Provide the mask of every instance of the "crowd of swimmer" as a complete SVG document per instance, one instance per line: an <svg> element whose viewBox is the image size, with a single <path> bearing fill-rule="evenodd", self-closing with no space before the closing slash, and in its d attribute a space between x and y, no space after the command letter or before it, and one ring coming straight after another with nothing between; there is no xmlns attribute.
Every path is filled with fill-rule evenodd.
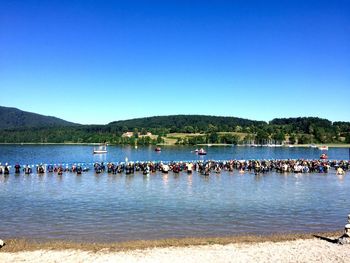
<svg viewBox="0 0 350 263"><path fill-rule="evenodd" d="M58 175L62 175L63 173L70 172L81 174L84 172L88 171L90 169L87 167L83 167L79 165L66 166L60 165L59 166L49 165L39 164L41 165L36 165L36 166L35 170L37 174L43 174L47 172L52 173L57 173ZM26 165L23 167L17 163L13 168L14 168L14 173L17 174L21 174L21 171L22 172L27 175L31 174L35 171L33 171L34 166ZM3 165L2 166L0 162L0 174L9 175L12 167L7 164Z"/></svg>
<svg viewBox="0 0 350 263"><path fill-rule="evenodd" d="M246 172L257 174L263 174L271 172L284 173L328 173L330 169L336 170L336 173L341 175L350 169L350 161L337 161L315 160L241 160L219 161L207 160L209 161L177 162L144 162L110 163L96 163L92 166L96 174L104 173L119 174L123 173L128 174L132 174L136 172L141 172L145 175L158 172L165 173L172 172L176 174L183 172L190 174L195 171L200 174L207 176L213 173L219 174L223 171L233 172L234 170L238 170L242 174ZM69 172L79 175L91 169L87 166L75 165L67 166L45 165L41 164L36 166L36 174L44 174L45 172L61 174ZM14 167L14 173L19 174L23 171L26 175L33 173L32 167L28 165L21 167L18 163ZM3 167L0 163L0 174L10 174L10 168L7 164Z"/></svg>

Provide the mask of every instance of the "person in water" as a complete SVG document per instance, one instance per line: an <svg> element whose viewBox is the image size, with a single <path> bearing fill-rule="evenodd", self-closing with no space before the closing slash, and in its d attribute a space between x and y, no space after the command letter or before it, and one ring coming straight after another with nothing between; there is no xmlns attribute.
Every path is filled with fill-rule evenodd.
<svg viewBox="0 0 350 263"><path fill-rule="evenodd" d="M29 175L32 171L32 170L29 165L26 165L24 169L24 173L27 175Z"/></svg>
<svg viewBox="0 0 350 263"><path fill-rule="evenodd" d="M336 171L336 175L344 175L345 173L345 171L340 167L338 167Z"/></svg>
<svg viewBox="0 0 350 263"><path fill-rule="evenodd" d="M15 174L19 174L20 172L20 170L21 166L17 163L15 166Z"/></svg>
<svg viewBox="0 0 350 263"><path fill-rule="evenodd" d="M10 168L6 162L4 169L4 174L7 175L10 173Z"/></svg>

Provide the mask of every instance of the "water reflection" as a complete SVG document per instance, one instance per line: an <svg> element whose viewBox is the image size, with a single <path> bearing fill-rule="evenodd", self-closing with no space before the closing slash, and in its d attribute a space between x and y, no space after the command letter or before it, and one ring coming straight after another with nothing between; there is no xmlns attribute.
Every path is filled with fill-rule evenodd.
<svg viewBox="0 0 350 263"><path fill-rule="evenodd" d="M262 174L257 174L255 175L254 176L254 180L256 181L260 181L262 177Z"/></svg>
<svg viewBox="0 0 350 263"><path fill-rule="evenodd" d="M98 163L105 162L107 161L107 154L94 154L94 162L100 162Z"/></svg>
<svg viewBox="0 0 350 263"><path fill-rule="evenodd" d="M132 174L128 174L130 175L125 175L125 181L127 189L133 190L132 189L132 184L134 177L134 175Z"/></svg>
<svg viewBox="0 0 350 263"><path fill-rule="evenodd" d="M169 174L163 174L162 177L163 185L166 190L168 187L169 180L168 175Z"/></svg>
<svg viewBox="0 0 350 263"><path fill-rule="evenodd" d="M79 185L80 183L81 185L81 183L83 179L82 180L82 175L79 175L75 176L75 183Z"/></svg>
<svg viewBox="0 0 350 263"><path fill-rule="evenodd" d="M193 181L192 174L191 174L187 176L187 189L190 194L192 190L192 185Z"/></svg>
<svg viewBox="0 0 350 263"><path fill-rule="evenodd" d="M150 180L150 176L148 173L147 175L143 175L143 180L148 183ZM147 183L147 185L148 185L148 184Z"/></svg>
<svg viewBox="0 0 350 263"><path fill-rule="evenodd" d="M339 174L337 175L336 175L339 181L342 182L344 181L345 175L346 174Z"/></svg>
<svg viewBox="0 0 350 263"><path fill-rule="evenodd" d="M0 182L5 183L8 181L9 177L9 175L0 175Z"/></svg>
<svg viewBox="0 0 350 263"><path fill-rule="evenodd" d="M210 181L210 176L202 175L203 174L198 174L203 181L207 183L211 182Z"/></svg>
<svg viewBox="0 0 350 263"><path fill-rule="evenodd" d="M170 223L164 229L164 237L194 235L216 235L242 232L255 232L276 231L280 229L313 231L318 229L323 231L337 229L339 221L338 214L347 209L347 204L344 200L350 184L346 176L340 177L330 174L322 177L314 175L288 175L272 174L261 176L248 173L243 176L233 176L229 173L223 172L219 175L202 176L196 173L189 175L183 172L178 175L168 174L157 174L150 176L139 174L129 175L95 174L91 172L79 176L69 173L59 176L54 174L26 176L22 175L8 183L4 183L5 176L0 176L0 185L2 189L0 195L7 191L7 199L17 196L14 202L5 201L2 206L7 210L4 235L12 235L10 229L18 229L20 235L33 235L57 238L55 218L60 218L64 223L59 235L60 237L71 236L74 232L76 239L81 240L92 235L102 239L106 238L105 231L108 231L110 240L119 240L120 236L128 237L128 232L132 229L140 229L140 235L136 238L152 238L158 220L165 220ZM40 215L42 226L34 226L44 231L32 232L33 227L25 228L21 221L14 220L14 216L22 218L27 222L35 222L35 215ZM26 182L32 184L31 188L19 186ZM310 225L315 217L321 217L320 221ZM329 184L333 180L341 180L341 184ZM131 219L135 217L147 219L140 222ZM186 217L191 217L191 225L186 225ZM25 206L30 210L24 211L17 208ZM118 229L118 235L113 234L114 227ZM128 221L132 222L132 227L125 225ZM23 188L23 192L17 192L18 187ZM148 211L158 211L151 216ZM259 228L255 223L259 219ZM27 203L22 204L25 199Z"/></svg>

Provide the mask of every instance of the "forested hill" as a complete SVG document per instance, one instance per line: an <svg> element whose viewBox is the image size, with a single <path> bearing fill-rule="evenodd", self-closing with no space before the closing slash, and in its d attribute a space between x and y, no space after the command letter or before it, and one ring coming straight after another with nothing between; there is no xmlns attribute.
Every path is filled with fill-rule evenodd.
<svg viewBox="0 0 350 263"><path fill-rule="evenodd" d="M22 111L12 108L0 107L0 143L63 143L67 142L78 143L95 143L128 144L146 144L163 142L165 137L176 141L180 144L215 143L225 143L232 144L245 143L249 144L254 143L258 144L277 143L303 144L316 143L350 143L350 122L332 122L328 120L315 117L307 117L274 119L268 123L263 121L257 121L234 117L228 117L197 115L181 115L159 116L117 121L104 125L78 125L60 119ZM126 136L125 132L132 132L132 136Z"/></svg>
<svg viewBox="0 0 350 263"><path fill-rule="evenodd" d="M291 125L289 124L296 126L303 127L312 125L317 126L323 126L321 127L331 126L332 124L332 122L327 119L325 119L314 117L300 117L296 118L276 118L271 121L270 120L270 124L283 125Z"/></svg>
<svg viewBox="0 0 350 263"><path fill-rule="evenodd" d="M158 116L126 120L113 122L107 125L118 130L121 128L124 130L143 129L166 129L172 132L185 132L187 133L204 132L208 131L211 128L217 131L232 131L238 126L242 127L261 126L268 124L263 121L257 121L234 117L209 116L205 115L172 115L168 116Z"/></svg>
<svg viewBox="0 0 350 263"><path fill-rule="evenodd" d="M41 115L39 114L23 111L16 108L6 107L0 106L0 129L12 129L21 128L36 127L34 128L43 127L71 126L76 125L76 124L54 117Z"/></svg>

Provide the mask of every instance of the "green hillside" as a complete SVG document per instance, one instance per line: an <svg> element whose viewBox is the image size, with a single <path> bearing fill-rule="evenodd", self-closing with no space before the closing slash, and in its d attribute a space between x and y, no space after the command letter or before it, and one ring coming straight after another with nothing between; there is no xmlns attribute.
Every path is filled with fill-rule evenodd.
<svg viewBox="0 0 350 263"><path fill-rule="evenodd" d="M181 115L159 116L118 121L103 125L79 125L56 118L22 111L12 108L0 107L0 143L95 143L128 144L138 144L143 145L160 143L195 144L212 143L233 144L250 143L261 144L274 143L278 144L285 143L290 144L333 143L339 144L350 143L350 122L332 122L328 120L315 117L283 118L273 119L270 123L233 117L208 116L204 115ZM125 136L125 132L132 132L134 136Z"/></svg>
<svg viewBox="0 0 350 263"><path fill-rule="evenodd" d="M71 126L76 124L54 117L41 115L39 114L23 111L16 108L13 108L0 106L0 129L10 129L36 127L42 127L65 126Z"/></svg>
<svg viewBox="0 0 350 263"><path fill-rule="evenodd" d="M170 115L168 116L158 116L142 118L133 119L113 122L107 125L113 128L118 130L122 130L145 129L166 129L169 133L177 132L194 133L201 132L205 132L211 129L217 131L234 131L237 126L242 127L257 127L262 126L267 124L263 121L257 121L234 117L211 116L203 115Z"/></svg>

